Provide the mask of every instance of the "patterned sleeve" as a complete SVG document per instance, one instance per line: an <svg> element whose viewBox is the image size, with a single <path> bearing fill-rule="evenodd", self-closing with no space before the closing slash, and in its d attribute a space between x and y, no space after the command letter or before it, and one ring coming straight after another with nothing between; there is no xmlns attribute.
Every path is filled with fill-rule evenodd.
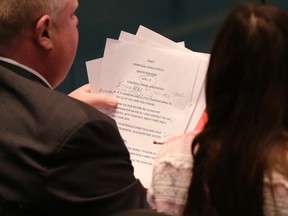
<svg viewBox="0 0 288 216"><path fill-rule="evenodd" d="M275 170L272 174L271 178L266 177L265 175L264 182L264 188L263 192L264 198L264 215L267 216L287 216L288 214L288 179L282 174L276 171Z"/></svg>
<svg viewBox="0 0 288 216"><path fill-rule="evenodd" d="M163 212L170 215L180 215L182 212L186 202L188 189L190 182L192 173L191 173L193 158L192 160L191 148L191 144L195 133L187 133L181 136L173 138L169 140L163 145L158 154L154 165L153 172L152 182L150 187L148 191L148 201L152 208L159 212Z"/></svg>

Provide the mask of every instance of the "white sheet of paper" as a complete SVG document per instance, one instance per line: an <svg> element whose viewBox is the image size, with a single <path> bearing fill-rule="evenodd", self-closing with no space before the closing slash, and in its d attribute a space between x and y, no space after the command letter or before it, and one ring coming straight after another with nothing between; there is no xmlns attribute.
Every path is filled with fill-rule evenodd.
<svg viewBox="0 0 288 216"><path fill-rule="evenodd" d="M102 63L103 58L99 58L97 59L91 60L86 62L87 73L91 91L93 92L97 92L97 88L100 76Z"/></svg>
<svg viewBox="0 0 288 216"><path fill-rule="evenodd" d="M204 112L206 107L205 92L205 79L208 67L209 62L210 54L206 54L198 53L201 59L197 74L196 81L194 85L193 92L192 104L196 100L195 107L192 113L188 124L185 130L185 132L192 131L194 130L201 117L203 112Z"/></svg>
<svg viewBox="0 0 288 216"><path fill-rule="evenodd" d="M143 37L136 35L134 35L130 33L123 31L121 31L119 36L119 40L128 41L128 42L137 43L143 45L154 47L163 48L172 49L168 46L155 41L149 40Z"/></svg>
<svg viewBox="0 0 288 216"><path fill-rule="evenodd" d="M116 97L118 101L118 106L116 110L104 109L101 110L115 119L122 135L131 155L132 162L135 169L135 176L139 178L144 186L148 187L151 180L153 162L160 146L153 144L153 140L164 140L174 135L183 133L188 123L190 115L186 116L189 112L190 106L189 102L192 97L193 84L196 77L200 61L193 55L176 50L151 47L126 41L107 39L104 55L101 68L102 68L97 86L96 91L105 94Z"/></svg>
<svg viewBox="0 0 288 216"><path fill-rule="evenodd" d="M140 25L136 35L125 32L121 32L118 40L107 39L105 50L104 57L86 62L88 77L92 92L99 92L117 98L119 104L117 109L100 109L105 113L109 115L116 120L119 129L124 141L128 147L134 169L135 176L140 179L142 183L145 187L149 187L151 181L153 164L157 153L161 146L153 144L154 140L161 141L175 135L180 134L194 129L200 118L206 106L205 101L205 93L204 82L210 55L208 54L194 52L186 48L184 42L176 43Z"/></svg>
<svg viewBox="0 0 288 216"><path fill-rule="evenodd" d="M193 110L188 124L186 128L185 127L185 132L194 130L200 118L206 107L205 96L205 85L204 83L208 67L209 62L210 54L197 52L193 52L193 53L198 56L201 61L197 72L197 76L195 80L191 102L191 106L194 106L194 110ZM192 52L192 51L182 46L178 43L176 43L169 39L143 26L139 26L136 35L137 36L168 46L175 49L181 50L184 52Z"/></svg>
<svg viewBox="0 0 288 216"><path fill-rule="evenodd" d="M98 83L101 71L101 67L103 58L97 58L99 59L94 59L86 62L87 73L88 75L88 80L90 84L91 90L92 92L96 92L96 88L98 85ZM169 46L165 45L162 44L151 40L147 40L147 39L140 36L137 36L127 32L123 31L121 31L119 36L119 40L123 40L150 46L164 48L170 48ZM184 47L184 42L179 42L181 45L182 46Z"/></svg>
<svg viewBox="0 0 288 216"><path fill-rule="evenodd" d="M180 42L181 43L176 43L173 41L151 30L145 27L140 25L136 33L136 36L140 36L149 40L154 41L172 48L179 49L186 49L185 46L185 44ZM191 51L190 49L189 51Z"/></svg>

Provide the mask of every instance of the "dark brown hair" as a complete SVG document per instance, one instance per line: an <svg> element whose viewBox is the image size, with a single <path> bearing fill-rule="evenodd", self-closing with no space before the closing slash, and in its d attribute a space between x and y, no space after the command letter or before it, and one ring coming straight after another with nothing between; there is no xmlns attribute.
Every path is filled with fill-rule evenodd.
<svg viewBox="0 0 288 216"><path fill-rule="evenodd" d="M235 8L227 18L216 39L212 50L210 62L207 74L206 93L206 98L208 121L203 130L195 139L192 144L192 153L196 145L200 146L194 157L193 174L184 215L211 216L263 215L263 178L273 164L269 162L278 160L270 160L272 152L276 152L284 157L287 141L288 115L288 18L287 14L278 8L272 6L245 4ZM287 162L282 160L280 166L287 168Z"/></svg>

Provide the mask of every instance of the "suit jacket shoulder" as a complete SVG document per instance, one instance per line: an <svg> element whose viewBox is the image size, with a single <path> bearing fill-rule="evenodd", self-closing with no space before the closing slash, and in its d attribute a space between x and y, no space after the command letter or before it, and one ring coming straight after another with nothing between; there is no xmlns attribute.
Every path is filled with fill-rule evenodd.
<svg viewBox="0 0 288 216"><path fill-rule="evenodd" d="M128 151L120 135L114 120L103 114L94 108L61 93L50 89L38 78L20 69L13 70L6 68L0 67L0 109L2 122L0 126L0 180L0 208L13 205L13 211L19 211L19 216L23 212L30 212L34 215L74 215L78 214L85 215L96 215L101 211L103 215L110 215L115 212L126 209L147 207L145 190L139 181L135 179Z"/></svg>

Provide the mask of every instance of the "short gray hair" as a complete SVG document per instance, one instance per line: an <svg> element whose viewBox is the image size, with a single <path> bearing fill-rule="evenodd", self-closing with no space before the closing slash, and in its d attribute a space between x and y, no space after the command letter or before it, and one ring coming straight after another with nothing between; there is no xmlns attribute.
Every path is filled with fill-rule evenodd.
<svg viewBox="0 0 288 216"><path fill-rule="evenodd" d="M46 14L51 16L53 20L56 19L59 13L65 6L69 0L0 0L0 43L11 40L21 33L24 27L35 23L42 16Z"/></svg>

